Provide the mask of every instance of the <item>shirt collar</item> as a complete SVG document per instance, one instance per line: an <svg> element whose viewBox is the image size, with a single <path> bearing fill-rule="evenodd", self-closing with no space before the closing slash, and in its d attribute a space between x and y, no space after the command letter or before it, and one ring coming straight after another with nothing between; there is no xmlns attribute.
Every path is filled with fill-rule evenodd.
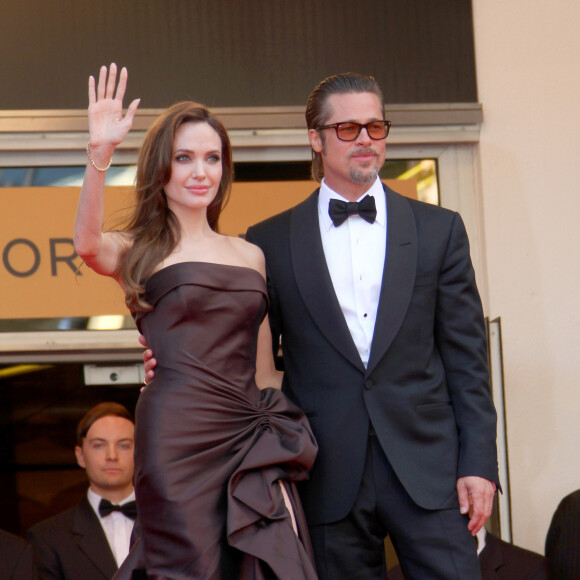
<svg viewBox="0 0 580 580"><path fill-rule="evenodd" d="M323 179L321 183L318 202L320 222L325 231L329 231L333 224L328 212L328 208L330 199L336 199L344 201L349 201L338 193L330 188ZM367 195L374 196L377 213L375 223L385 228L386 224L386 198L383 186L378 176L376 180L372 185L357 201L359 201Z"/></svg>

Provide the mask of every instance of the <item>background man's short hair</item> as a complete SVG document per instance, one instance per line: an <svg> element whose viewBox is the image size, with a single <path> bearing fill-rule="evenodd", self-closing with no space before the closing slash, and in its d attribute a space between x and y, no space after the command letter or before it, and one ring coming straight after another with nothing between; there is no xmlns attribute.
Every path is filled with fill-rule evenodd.
<svg viewBox="0 0 580 580"><path fill-rule="evenodd" d="M82 447L82 443L92 425L99 419L108 416L115 416L124 418L134 423L133 415L121 404L114 402L104 402L95 406L88 410L78 424L76 432L76 444Z"/></svg>

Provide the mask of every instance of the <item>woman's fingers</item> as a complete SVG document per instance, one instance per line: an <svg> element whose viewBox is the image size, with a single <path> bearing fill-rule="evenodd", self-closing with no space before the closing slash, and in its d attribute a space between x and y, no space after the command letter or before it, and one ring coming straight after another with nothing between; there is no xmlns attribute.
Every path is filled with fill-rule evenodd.
<svg viewBox="0 0 580 580"><path fill-rule="evenodd" d="M106 98L114 99L116 81L117 73L117 68L115 63L111 63L109 70L108 79L106 87Z"/></svg>
<svg viewBox="0 0 580 580"><path fill-rule="evenodd" d="M125 92L127 84L127 79L128 75L126 67L123 67L120 72L118 84L116 92L115 99L122 102Z"/></svg>
<svg viewBox="0 0 580 580"><path fill-rule="evenodd" d="M99 73L98 83L95 92L95 80L93 76L89 76L89 82L88 86L89 92L89 105L93 104L99 101L106 99L116 100L122 104L123 99L126 91L128 75L126 67L122 68L119 75L119 80L117 85L117 67L115 63L112 63L109 68L102 66ZM133 106L135 102L131 104Z"/></svg>
<svg viewBox="0 0 580 580"><path fill-rule="evenodd" d="M97 88L97 100L102 100L105 96L105 92L107 73L107 66L101 66L99 73L99 78Z"/></svg>
<svg viewBox="0 0 580 580"><path fill-rule="evenodd" d="M117 65L113 63L108 67L104 66L100 68L98 82L93 76L89 77L88 89L89 95L89 109L88 113L89 121L90 142L94 146L105 143L117 146L131 129L136 110L139 105L139 99L134 100L129 106L127 113L123 117L123 99L126 91L128 79L128 72L124 66L118 73Z"/></svg>
<svg viewBox="0 0 580 580"><path fill-rule="evenodd" d="M95 103L96 102L95 85L95 80L93 76L90 76L89 79L88 86L89 106Z"/></svg>
<svg viewBox="0 0 580 580"><path fill-rule="evenodd" d="M131 125L132 126L133 121L135 114L140 102L140 99L135 99L129 106L126 113L125 117L125 121Z"/></svg>
<svg viewBox="0 0 580 580"><path fill-rule="evenodd" d="M98 81L95 98L95 82L93 76L89 77L89 103L102 100L106 98L111 99L115 98L115 91L117 76L117 67L115 63L111 63L110 67L103 66L100 68ZM127 80L127 72L125 66L121 72L116 98L122 100L126 88Z"/></svg>

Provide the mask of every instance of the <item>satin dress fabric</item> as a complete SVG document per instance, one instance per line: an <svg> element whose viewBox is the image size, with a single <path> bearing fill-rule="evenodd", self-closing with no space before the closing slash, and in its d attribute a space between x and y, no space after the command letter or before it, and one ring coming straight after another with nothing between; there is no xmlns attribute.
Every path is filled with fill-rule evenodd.
<svg viewBox="0 0 580 580"><path fill-rule="evenodd" d="M134 316L157 360L154 378L141 393L136 410L135 461L135 488L139 514L135 532L138 538L115 578L121 580L136 578L183 580L204 579L263 579L314 580L316 575L306 523L294 482L306 479L318 449L305 415L276 388L258 389L254 380L258 330L268 308L266 284L260 273L250 268L201 262L187 262L171 265L153 274L146 283L146 297L154 310ZM295 534L279 483L283 481L293 506L298 530Z"/></svg>

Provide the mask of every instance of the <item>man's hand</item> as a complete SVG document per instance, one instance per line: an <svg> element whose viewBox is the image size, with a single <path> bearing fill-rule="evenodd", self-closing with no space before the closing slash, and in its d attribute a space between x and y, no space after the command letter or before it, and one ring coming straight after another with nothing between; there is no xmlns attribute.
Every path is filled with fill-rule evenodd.
<svg viewBox="0 0 580 580"><path fill-rule="evenodd" d="M468 529L474 537L491 515L495 485L489 480L476 476L466 476L457 479L457 491L461 514L470 514L470 519L468 525Z"/></svg>
<svg viewBox="0 0 580 580"><path fill-rule="evenodd" d="M145 338L142 334L138 336L139 341L146 349L143 353L143 360L145 369L145 373L144 380L145 384L149 383L153 379L154 375L154 369L157 364L157 360L153 357L153 353L151 349L149 349Z"/></svg>

